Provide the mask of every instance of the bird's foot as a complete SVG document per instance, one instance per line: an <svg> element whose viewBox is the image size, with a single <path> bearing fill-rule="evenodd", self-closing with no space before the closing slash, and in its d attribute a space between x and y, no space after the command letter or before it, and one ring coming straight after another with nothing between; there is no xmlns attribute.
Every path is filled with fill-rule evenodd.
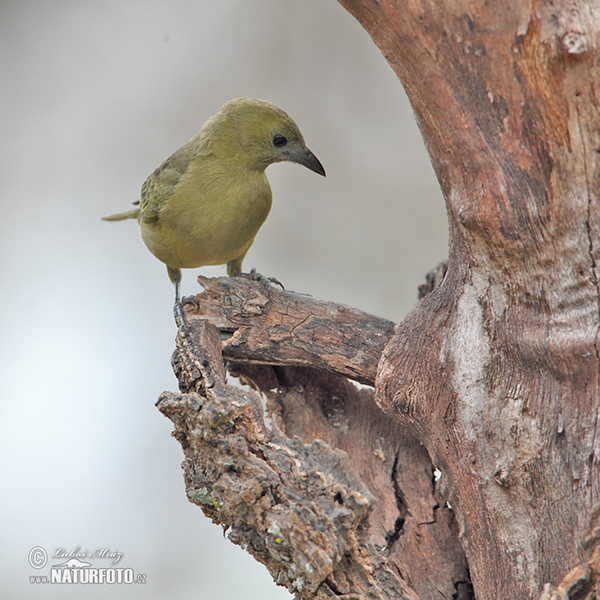
<svg viewBox="0 0 600 600"><path fill-rule="evenodd" d="M194 294L189 296L185 296L181 299L180 303L182 307L183 305L187 304L191 304L196 308L194 309L199 310L200 306L197 298Z"/></svg>
<svg viewBox="0 0 600 600"><path fill-rule="evenodd" d="M183 306L186 304L193 304L196 310L200 309L199 308L199 303L196 296L185 296L180 300L176 300L174 304L173 310L176 323L178 327L181 327L187 325L183 312Z"/></svg>
<svg viewBox="0 0 600 600"><path fill-rule="evenodd" d="M279 285L282 289L286 289L283 285L279 280L274 277L267 277L256 271L253 267L249 273L240 273L239 276L247 278L251 280L258 281L264 285L268 286L272 284Z"/></svg>

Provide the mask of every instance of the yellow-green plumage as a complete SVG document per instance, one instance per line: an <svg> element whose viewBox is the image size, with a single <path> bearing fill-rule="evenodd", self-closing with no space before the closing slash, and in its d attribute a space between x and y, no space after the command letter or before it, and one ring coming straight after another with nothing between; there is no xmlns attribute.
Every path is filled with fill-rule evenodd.
<svg viewBox="0 0 600 600"><path fill-rule="evenodd" d="M323 166L307 147L297 126L286 113L271 103L253 98L240 98L225 104L203 127L201 131L157 168L143 184L139 209L107 217L106 220L138 219L143 240L151 252L166 265L171 280L176 284L176 296L182 268L194 268L209 265L227 264L227 271L230 276L240 275L242 261L271 208L272 194L264 169L272 163L287 160L299 163L324 176Z"/></svg>

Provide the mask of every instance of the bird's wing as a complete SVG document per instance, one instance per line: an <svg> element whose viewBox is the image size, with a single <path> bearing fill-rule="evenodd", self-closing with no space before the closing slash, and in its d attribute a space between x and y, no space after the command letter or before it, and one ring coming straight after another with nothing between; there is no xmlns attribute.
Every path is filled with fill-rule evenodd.
<svg viewBox="0 0 600 600"><path fill-rule="evenodd" d="M140 205L141 220L145 223L157 222L162 209L168 202L181 178L186 171L195 154L192 144L188 143L182 147L166 160L147 178L142 187Z"/></svg>

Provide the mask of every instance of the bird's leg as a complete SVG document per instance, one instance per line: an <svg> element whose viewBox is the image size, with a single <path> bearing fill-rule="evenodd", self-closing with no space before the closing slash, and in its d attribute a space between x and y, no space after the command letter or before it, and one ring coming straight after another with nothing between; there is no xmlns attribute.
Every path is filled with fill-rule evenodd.
<svg viewBox="0 0 600 600"><path fill-rule="evenodd" d="M181 270L176 268L171 267L167 265L167 270L169 278L174 285L175 291L175 302L179 304L180 298L180 284L182 276Z"/></svg>
<svg viewBox="0 0 600 600"><path fill-rule="evenodd" d="M241 269L242 264L243 256L232 260L227 263L227 275L230 277L235 277L243 275Z"/></svg>
<svg viewBox="0 0 600 600"><path fill-rule="evenodd" d="M181 270L167 266L167 269L170 280L173 282L175 291L175 300L173 310L176 323L179 328L186 325L182 307L185 304L194 304L197 310L199 307L199 303L195 296L188 296L181 298L180 294Z"/></svg>
<svg viewBox="0 0 600 600"><path fill-rule="evenodd" d="M173 309L176 323L179 328L187 325L183 312L183 306L186 304L194 304L197 310L199 307L199 303L196 296L185 296L179 300L176 291L176 298Z"/></svg>
<svg viewBox="0 0 600 600"><path fill-rule="evenodd" d="M175 293L175 300L173 308L174 316L176 324L179 329L187 325L185 319L182 308L182 303L180 299L180 290L179 288L180 280L174 281Z"/></svg>
<svg viewBox="0 0 600 600"><path fill-rule="evenodd" d="M180 280L178 280L174 282L175 296L175 302L176 304L180 303Z"/></svg>
<svg viewBox="0 0 600 600"><path fill-rule="evenodd" d="M176 323L178 328L186 325L185 319L183 313L182 306L182 302L180 298L180 294L181 270L173 268L167 265L168 278L173 282L175 291L175 300L173 310ZM183 298L185 302L187 299Z"/></svg>

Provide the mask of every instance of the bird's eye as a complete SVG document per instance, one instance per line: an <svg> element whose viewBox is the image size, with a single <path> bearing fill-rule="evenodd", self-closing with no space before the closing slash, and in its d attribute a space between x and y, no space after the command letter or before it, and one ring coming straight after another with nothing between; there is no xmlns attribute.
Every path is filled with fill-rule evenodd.
<svg viewBox="0 0 600 600"><path fill-rule="evenodd" d="M272 142L273 146L278 147L282 147L286 145L287 144L287 140L284 136L279 134L275 134L272 140Z"/></svg>

